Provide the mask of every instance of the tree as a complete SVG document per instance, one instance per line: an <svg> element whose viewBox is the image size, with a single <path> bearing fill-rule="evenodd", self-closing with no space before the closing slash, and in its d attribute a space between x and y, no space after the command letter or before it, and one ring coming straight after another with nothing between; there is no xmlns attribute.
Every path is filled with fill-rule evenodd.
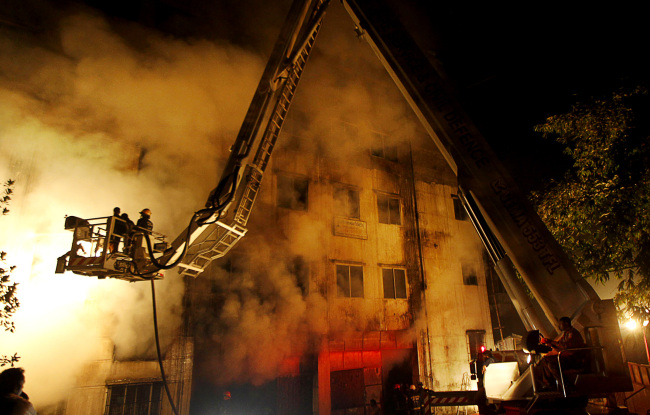
<svg viewBox="0 0 650 415"><path fill-rule="evenodd" d="M568 113L549 117L544 124L534 127L546 138L554 138L565 146L565 153L572 158L573 164L561 180L553 182L542 191L533 193L532 198L538 212L550 230L576 264L581 274L602 283L613 277L620 279L619 291L615 298L620 311L644 321L650 317L650 120L648 116L650 109L650 95L645 87L637 87L630 89L620 89L603 98L594 98L575 104Z"/></svg>
<svg viewBox="0 0 650 415"><path fill-rule="evenodd" d="M15 268L15 266L9 266L6 261L7 253L0 250L0 325L7 331L14 332L15 328L13 321L11 319L13 315L19 307L19 302L16 296L17 283L11 281L11 273ZM3 216L9 213L8 206L12 196L14 181L9 179L4 185L4 193L0 200L0 207ZM15 354L11 356L0 355L0 367L9 364L13 365L20 358Z"/></svg>

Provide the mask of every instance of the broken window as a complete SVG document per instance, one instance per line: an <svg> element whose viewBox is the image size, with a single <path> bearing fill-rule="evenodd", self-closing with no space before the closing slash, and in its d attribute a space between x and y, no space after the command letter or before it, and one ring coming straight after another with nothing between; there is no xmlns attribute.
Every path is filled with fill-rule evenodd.
<svg viewBox="0 0 650 415"><path fill-rule="evenodd" d="M397 150L397 146L389 144L387 136L383 134L377 133L373 133L373 145L371 151L372 155L378 157L383 158L387 160L396 162L398 161Z"/></svg>
<svg viewBox="0 0 650 415"><path fill-rule="evenodd" d="M452 198L454 210L454 215L456 220L465 221L469 219L469 218L465 209L462 204L462 203L457 195L452 194Z"/></svg>
<svg viewBox="0 0 650 415"><path fill-rule="evenodd" d="M382 195L377 195L378 215L379 223L401 225L401 216L400 201L398 197L394 197Z"/></svg>
<svg viewBox="0 0 650 415"><path fill-rule="evenodd" d="M357 190L341 187L335 187L334 192L334 211L337 215L355 219L360 219L360 210L359 193Z"/></svg>
<svg viewBox="0 0 650 415"><path fill-rule="evenodd" d="M307 210L308 204L308 179L303 177L278 175L277 186L277 205L280 207L296 210Z"/></svg>
<svg viewBox="0 0 650 415"><path fill-rule="evenodd" d="M478 285L478 280L476 266L470 263L461 263L461 267L463 276L463 281L464 285Z"/></svg>
<svg viewBox="0 0 650 415"><path fill-rule="evenodd" d="M105 415L120 415L124 414L141 415L159 415L161 412L162 382L154 382L150 383L135 383L108 385Z"/></svg>
<svg viewBox="0 0 650 415"><path fill-rule="evenodd" d="M361 298L364 297L363 278L363 266L341 265L336 265L337 283L337 292L339 297L357 297Z"/></svg>
<svg viewBox="0 0 650 415"><path fill-rule="evenodd" d="M403 299L407 298L406 277L405 270L396 268L395 269L389 268L383 268L382 273L384 293L384 298L391 298L396 299L403 298Z"/></svg>

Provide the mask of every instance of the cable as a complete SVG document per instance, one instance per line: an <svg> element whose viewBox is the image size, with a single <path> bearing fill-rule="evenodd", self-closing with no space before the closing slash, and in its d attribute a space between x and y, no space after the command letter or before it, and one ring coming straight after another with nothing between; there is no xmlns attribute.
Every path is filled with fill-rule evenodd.
<svg viewBox="0 0 650 415"><path fill-rule="evenodd" d="M170 403L172 410L175 415L179 415L171 395L165 374L163 366L161 353L159 339L157 319L156 304L154 283L154 279L151 279L152 300L153 310L153 320L155 339L157 354L161 375L165 389L167 397Z"/></svg>

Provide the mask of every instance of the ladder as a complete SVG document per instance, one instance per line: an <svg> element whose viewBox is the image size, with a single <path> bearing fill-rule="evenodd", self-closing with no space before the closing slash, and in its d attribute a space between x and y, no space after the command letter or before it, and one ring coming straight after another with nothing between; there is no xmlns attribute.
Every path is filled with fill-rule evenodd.
<svg viewBox="0 0 650 415"><path fill-rule="evenodd" d="M321 25L319 21L301 45L302 47L284 79L279 79L279 85L274 94L275 103L271 111L263 134L252 162L247 164L243 177L235 196L232 220L225 219L203 226L207 227L191 245L183 260L179 265L181 275L196 277L214 260L224 256L247 232L246 226L261 186L263 176L288 112L306 63L311 52Z"/></svg>

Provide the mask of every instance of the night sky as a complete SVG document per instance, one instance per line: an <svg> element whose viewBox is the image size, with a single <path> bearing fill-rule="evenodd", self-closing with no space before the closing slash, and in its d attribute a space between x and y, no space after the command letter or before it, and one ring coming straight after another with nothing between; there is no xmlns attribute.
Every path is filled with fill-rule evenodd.
<svg viewBox="0 0 650 415"><path fill-rule="evenodd" d="M563 4L557 7L549 3L512 7L497 3L441 2L435 5L422 1L396 2L399 13L405 15L429 53L441 61L447 73L456 84L463 105L497 153L510 168L524 190L539 188L550 178L558 178L570 162L561 153L562 147L533 133L533 126L542 122L547 116L568 110L575 100L605 93L618 87L647 81L650 68L646 58L649 35L641 6ZM254 1L181 2L161 1L120 2L99 0L88 0L86 3L116 17L127 19L181 37L201 37L223 39L262 51L270 48L289 4L287 0L270 2Z"/></svg>
<svg viewBox="0 0 650 415"><path fill-rule="evenodd" d="M399 12L407 18L428 53L440 61L458 89L464 107L497 153L517 177L523 190L539 188L550 178L557 177L570 163L561 154L562 147L533 133L533 127L550 115L568 110L575 100L604 93L622 85L647 82L650 66L646 61L649 33L646 29L641 5L629 6L563 4L559 7L546 3L513 7L495 3L444 2L433 5L428 1L395 1ZM59 9L90 7L118 21L128 21L182 39L204 39L225 41L268 54L289 4L288 0L270 2L225 0L215 2L162 0L118 1L95 0L56 2L30 0L26 2L8 1L24 6L12 9L1 20L29 26L44 32ZM50 8L52 13L38 12Z"/></svg>

